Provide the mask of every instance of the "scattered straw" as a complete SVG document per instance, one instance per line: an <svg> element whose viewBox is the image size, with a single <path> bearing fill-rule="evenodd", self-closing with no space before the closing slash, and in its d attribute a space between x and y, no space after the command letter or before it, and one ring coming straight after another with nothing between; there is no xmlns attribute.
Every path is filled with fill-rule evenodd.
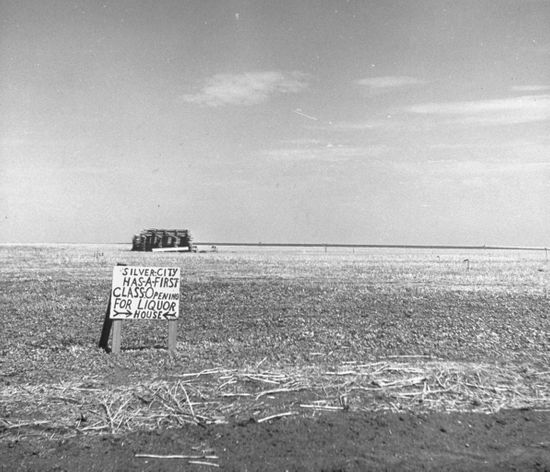
<svg viewBox="0 0 550 472"><path fill-rule="evenodd" d="M282 413L271 415L267 417L262 418L256 421L259 423L261 423L275 419L277 419L288 416L296 415L298 413L294 412L284 412L286 413Z"/></svg>
<svg viewBox="0 0 550 472"><path fill-rule="evenodd" d="M432 411L493 413L503 409L527 408L547 411L550 407L550 383L546 380L550 372L522 366L501 366L416 359L398 360L387 359L373 363L347 362L328 371L317 367L288 368L275 371L252 369L211 369L166 379L115 386L94 381L92 385L75 382L35 385L6 385L0 389L0 401L6 414L0 420L0 438L25 436L50 437L54 435L66 437L81 434L118 434L134 431L194 425L219 424L262 416L258 422L289 415L294 408L299 408L302 416L314 414L319 410L334 411L376 411L380 410L426 412ZM274 388L263 389L267 384ZM276 413L284 409L287 413Z"/></svg>
<svg viewBox="0 0 550 472"><path fill-rule="evenodd" d="M212 455L164 455L150 454L146 454L140 453L142 454L135 454L135 458L144 458L167 459L194 459L192 460L201 459L207 459L214 460L218 459L218 456Z"/></svg>
<svg viewBox="0 0 550 472"><path fill-rule="evenodd" d="M220 464L203 461L190 460L188 463L191 464L201 465L219 468L220 466L218 465Z"/></svg>

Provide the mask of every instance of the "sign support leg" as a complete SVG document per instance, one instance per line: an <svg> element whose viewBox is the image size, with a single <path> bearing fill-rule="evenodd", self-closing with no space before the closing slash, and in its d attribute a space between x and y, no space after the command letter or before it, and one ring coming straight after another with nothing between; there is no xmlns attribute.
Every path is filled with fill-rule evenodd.
<svg viewBox="0 0 550 472"><path fill-rule="evenodd" d="M113 335L112 340L112 354L116 354L120 353L121 343L121 329L122 321L120 320L112 320Z"/></svg>
<svg viewBox="0 0 550 472"><path fill-rule="evenodd" d="M176 351L177 339L177 320L169 320L168 323L168 349L171 353Z"/></svg>
<svg viewBox="0 0 550 472"><path fill-rule="evenodd" d="M110 291L109 299L106 311L102 330L100 338L98 345L99 347L104 349L106 352L110 352L108 345L109 338L111 330L113 326L113 321L110 317L110 311L112 299L112 294ZM117 266L125 266L128 264L122 263L117 263Z"/></svg>
<svg viewBox="0 0 550 472"><path fill-rule="evenodd" d="M110 294L106 311L102 330L98 346L103 349L107 352L109 351L108 344L111 329L112 325L112 321L110 318L111 296Z"/></svg>

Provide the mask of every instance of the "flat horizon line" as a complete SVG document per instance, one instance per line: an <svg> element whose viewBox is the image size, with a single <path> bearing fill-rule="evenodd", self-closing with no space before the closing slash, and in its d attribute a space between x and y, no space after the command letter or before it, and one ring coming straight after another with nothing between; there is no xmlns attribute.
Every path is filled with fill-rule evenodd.
<svg viewBox="0 0 550 472"><path fill-rule="evenodd" d="M361 248L392 248L415 249L463 249L480 250L484 249L491 250L522 250L547 251L549 247L541 246L519 246L497 245L432 245L410 244L363 244L341 243L268 243L260 242L256 243L240 242L191 242L195 245L225 246L248 247L314 247Z"/></svg>
<svg viewBox="0 0 550 472"><path fill-rule="evenodd" d="M291 243L265 242L213 242L191 241L192 244L198 246L253 247L284 247L335 248L378 248L401 249L455 249L478 250L513 250L536 251L548 251L550 246L529 246L507 245L468 245L446 244L383 244L379 243L369 244L345 243ZM0 246L19 246L75 245L131 245L131 243L125 242L103 242L99 243L93 242L0 242ZM172 248L168 247L166 249L182 249L176 247Z"/></svg>

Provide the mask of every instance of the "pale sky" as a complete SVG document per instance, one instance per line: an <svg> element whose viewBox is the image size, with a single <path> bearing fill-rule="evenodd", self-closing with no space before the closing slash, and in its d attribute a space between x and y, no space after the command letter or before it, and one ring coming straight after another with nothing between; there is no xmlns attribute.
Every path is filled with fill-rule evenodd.
<svg viewBox="0 0 550 472"><path fill-rule="evenodd" d="M550 0L376 0L325 1L131 0L104 1L0 0L0 242L130 242L133 234L149 227L188 228L196 241L428 244L550 245Z"/></svg>

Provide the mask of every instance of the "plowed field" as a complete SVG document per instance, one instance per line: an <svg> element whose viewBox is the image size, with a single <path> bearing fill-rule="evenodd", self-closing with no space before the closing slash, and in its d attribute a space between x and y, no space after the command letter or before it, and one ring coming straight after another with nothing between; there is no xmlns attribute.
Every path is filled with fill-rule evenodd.
<svg viewBox="0 0 550 472"><path fill-rule="evenodd" d="M226 249L218 253L184 254L132 253L124 245L4 245L0 247L0 459L3 470L358 470L550 470L550 266L543 252L493 251L470 252L414 250L244 251ZM176 353L166 351L167 327L164 321L124 321L121 354L109 354L97 347L110 290L112 268L117 262L142 266L179 266L182 270L182 293Z"/></svg>

